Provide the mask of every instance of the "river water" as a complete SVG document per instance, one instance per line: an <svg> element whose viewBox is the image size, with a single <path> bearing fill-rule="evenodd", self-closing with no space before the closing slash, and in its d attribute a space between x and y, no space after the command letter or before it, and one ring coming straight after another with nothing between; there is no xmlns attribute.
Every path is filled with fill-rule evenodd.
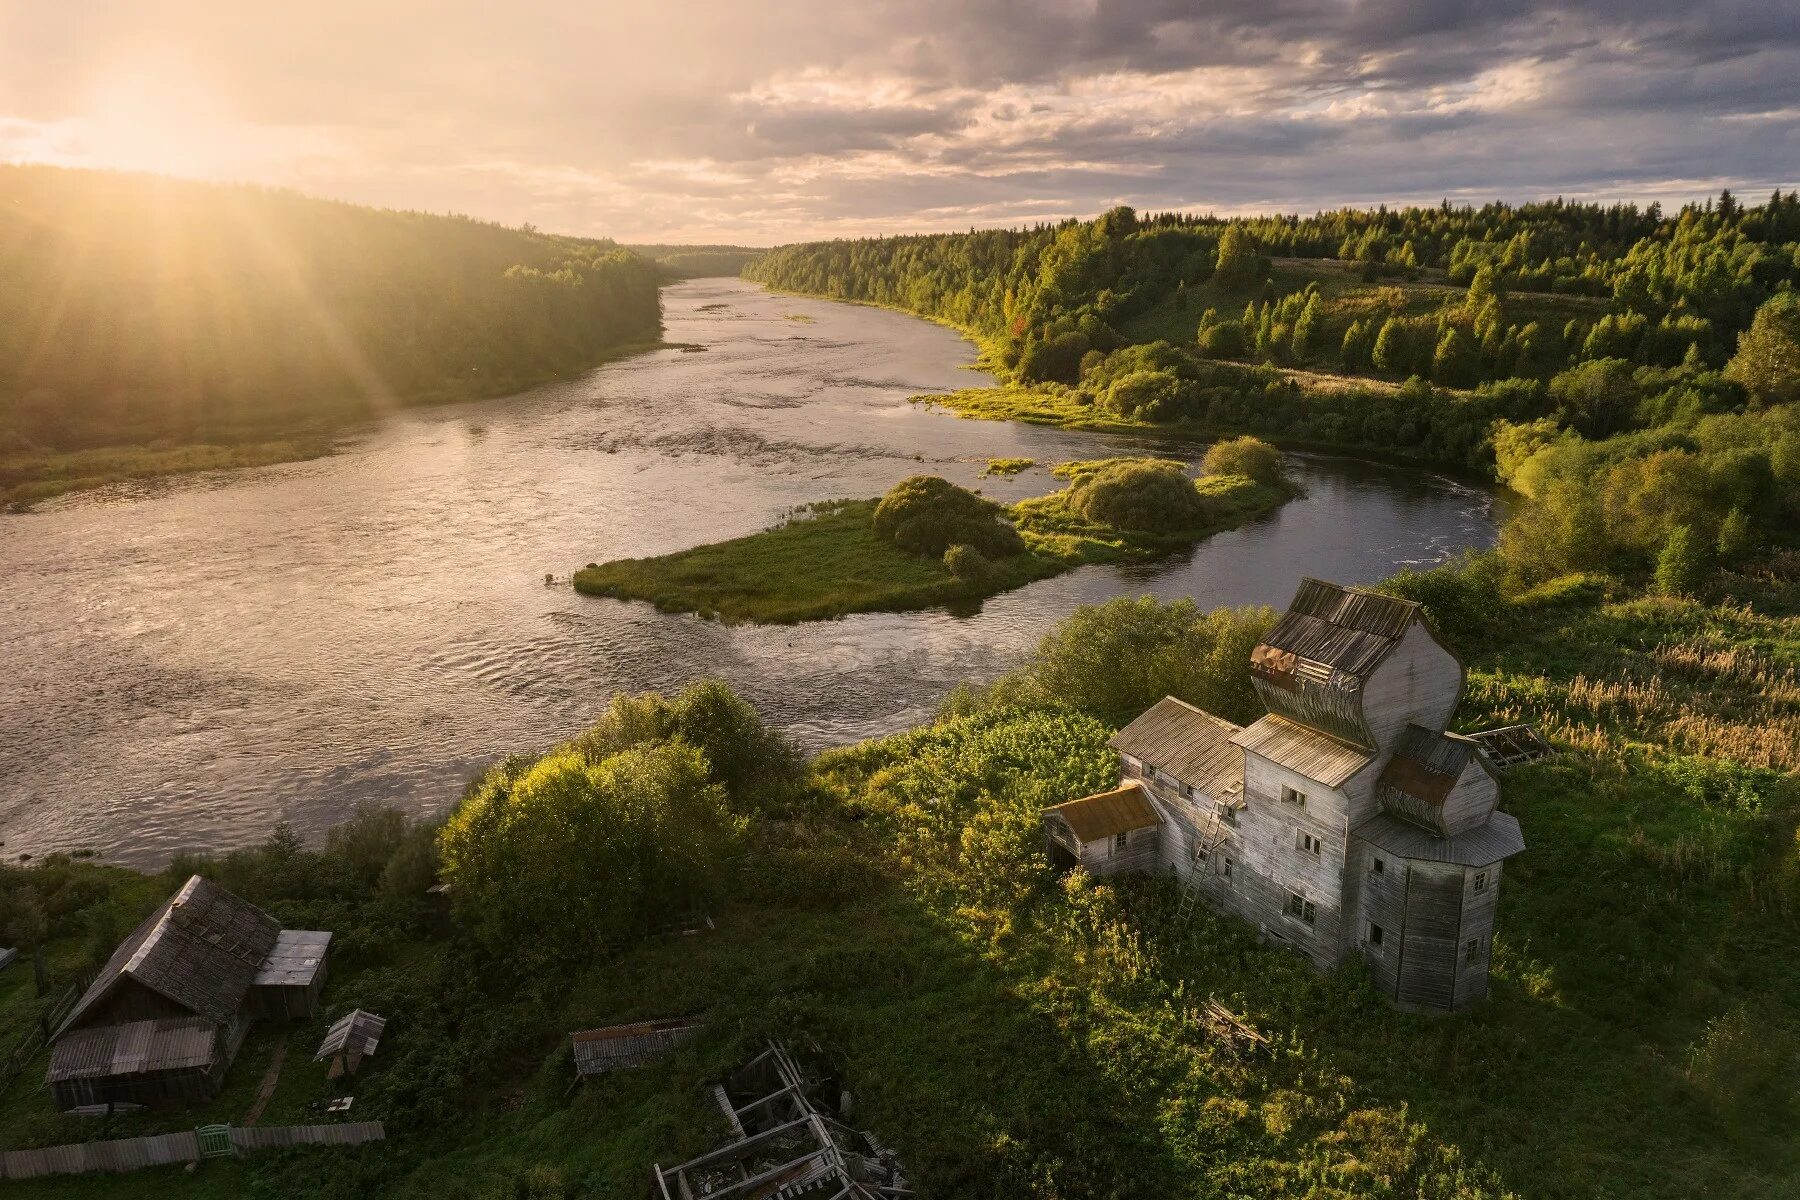
<svg viewBox="0 0 1800 1200"><path fill-rule="evenodd" d="M979 384L970 347L950 330L884 310L769 294L738 280L698 280L665 289L667 337L706 351L661 350L511 398L395 414L334 458L90 493L0 519L6 603L0 622L0 840L7 855L88 848L130 865L156 865L183 848L225 849L262 839L279 819L314 837L366 799L425 813L452 803L471 774L505 753L543 747L582 728L618 690L673 689L709 675L726 679L811 749L840 744L919 723L957 681L993 678L1074 607L1125 593L1194 598L1203 605L1286 602L1302 574L1362 583L1493 540L1494 516L1488 495L1442 478L1345 460L1295 456L1290 466L1308 494L1267 518L1153 566L1085 568L988 601L978 614L874 614L790 627L729 627L545 585L589 561L661 553L762 528L791 506L827 497L876 495L907 474L934 472L1008 500L1057 486L1043 467L1006 481L978 477L985 457L1031 457L1047 465L1150 447L1140 439L966 420L908 403L911 395Z"/></svg>

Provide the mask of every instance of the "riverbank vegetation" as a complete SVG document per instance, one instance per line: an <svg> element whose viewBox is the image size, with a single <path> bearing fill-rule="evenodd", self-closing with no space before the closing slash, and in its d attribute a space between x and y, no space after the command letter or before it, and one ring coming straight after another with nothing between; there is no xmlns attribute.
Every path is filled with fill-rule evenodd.
<svg viewBox="0 0 1800 1200"><path fill-rule="evenodd" d="M589 594L649 602L666 611L693 612L730 622L784 623L872 611L906 611L943 605L964 605L1085 564L1143 558L1169 553L1270 511L1293 495L1272 449L1264 461L1219 457L1221 469L1194 481L1177 461L1127 458L1063 464L1052 472L1070 483L1055 493L1003 507L935 476L917 476L901 482L880 499L814 503L760 533L657 557L592 564L575 574L574 587ZM1237 468L1257 469L1263 478L1252 478Z"/></svg>
<svg viewBox="0 0 1800 1200"><path fill-rule="evenodd" d="M258 188L213 186L148 176L0 165L0 489L0 503L20 503L53 491L122 477L314 456L344 427L399 406L503 395L584 369L628 347L656 344L660 336L659 270L607 241L557 237L454 217L371 209Z"/></svg>
<svg viewBox="0 0 1800 1200"><path fill-rule="evenodd" d="M1094 220L1014 230L818 243L779 248L746 268L746 276L782 289L892 306L954 324L976 341L1004 386L929 398L968 415L1095 428L1160 428L1197 437L1237 432L1481 472L1494 468L1494 427L1547 420L1591 438L1736 410L1760 394L1750 367L1729 365L1760 308L1800 284L1800 196L1777 192L1763 205L1746 206L1729 194L1667 216L1658 208L1556 203L1338 212L1234 221L1117 209ZM1763 326L1784 339L1773 316Z"/></svg>
<svg viewBox="0 0 1800 1200"><path fill-rule="evenodd" d="M327 1088L320 1072L292 1066L332 1017L358 1004L390 1017L381 1052L355 1080L357 1118L384 1120L390 1140L365 1150L318 1150L132 1176L134 1188L205 1194L626 1197L641 1195L651 1160L675 1160L713 1144L704 1086L768 1035L815 1041L857 1095L858 1119L899 1152L923 1194L1091 1197L1219 1192L1263 1196L1787 1196L1800 1176L1793 1041L1800 1032L1800 704L1800 562L1771 544L1687 597L1657 595L1639 567L1539 578L1542 564L1502 549L1388 584L1423 603L1471 668L1460 728L1532 720L1560 757L1506 774L1503 802L1524 824L1530 850L1507 872L1487 1003L1456 1017L1407 1016L1384 1005L1354 963L1328 976L1204 908L1182 923L1167 880L1058 878L1042 857L1037 809L1117 779L1108 733L1164 693L1248 720L1259 714L1246 659L1274 614L1125 599L1078 612L1005 679L955 693L932 724L804 761L722 687L616 701L594 730L561 748L500 763L438 827L366 811L313 852L280 832L261 848L148 876L57 857L0 874L12 938L41 938L53 981L106 949L189 870L200 869L293 924L337 930L334 976L312 1027L264 1033L234 1070L255 1077L284 1036L292 1045L271 1112L300 1113ZM654 1066L571 1091L569 1030L668 1015L704 1015L703 1035ZM28 1078L0 1103L0 1135L9 1147L192 1125L192 1112L85 1121L53 1115ZM1272 1053L1239 1058L1192 1015L1212 997L1271 1039ZM0 976L0 1040L30 1017L30 975ZM21 1197L88 1196L91 1180L10 1184ZM657 932L686 913L706 913L713 927L690 937ZM450 880L450 910L433 910L427 884ZM250 1100L234 1076L226 1108Z"/></svg>

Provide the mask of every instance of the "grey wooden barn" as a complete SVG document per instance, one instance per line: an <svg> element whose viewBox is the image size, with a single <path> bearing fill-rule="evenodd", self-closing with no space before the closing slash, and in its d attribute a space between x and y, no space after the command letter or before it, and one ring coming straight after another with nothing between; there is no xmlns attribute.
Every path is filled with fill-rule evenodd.
<svg viewBox="0 0 1800 1200"><path fill-rule="evenodd" d="M1478 740L1446 732L1464 687L1465 670L1411 602L1309 579L1251 656L1252 681L1269 714L1245 728L1167 697L1114 736L1123 776L1120 789L1045 809L1044 824L1054 860L1107 874L1111 860L1088 853L1089 842L1068 836L1072 812L1111 811L1119 794L1133 790L1156 815L1134 827L1155 840L1112 869L1153 865L1177 871L1185 884L1184 908L1200 900L1254 924L1266 939L1290 945L1324 969L1355 953L1366 958L1376 985L1398 1006L1416 1010L1452 1010L1485 997L1499 879L1504 861L1525 848L1516 818L1499 811L1497 771Z"/></svg>
<svg viewBox="0 0 1800 1200"><path fill-rule="evenodd" d="M124 940L54 1032L46 1081L59 1108L115 1103L158 1104L203 1101L214 1097L252 1022L260 1016L309 1017L323 985L329 933L283 930L272 916L196 874Z"/></svg>

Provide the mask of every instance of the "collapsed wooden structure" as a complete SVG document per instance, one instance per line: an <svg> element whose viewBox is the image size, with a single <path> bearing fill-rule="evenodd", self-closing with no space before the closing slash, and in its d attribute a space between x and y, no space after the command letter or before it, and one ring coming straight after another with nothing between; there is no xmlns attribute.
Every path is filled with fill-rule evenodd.
<svg viewBox="0 0 1800 1200"><path fill-rule="evenodd" d="M571 1050L578 1078L584 1081L613 1071L641 1067L689 1039L703 1027L703 1022L687 1017L646 1021L579 1032L571 1034Z"/></svg>
<svg viewBox="0 0 1800 1200"><path fill-rule="evenodd" d="M660 1200L899 1200L913 1195L895 1156L871 1135L850 1128L829 1114L847 1108L847 1096L830 1080L810 1076L780 1043L771 1042L766 1050L712 1089L714 1096L733 1133L732 1140L720 1148L669 1169L653 1168Z"/></svg>
<svg viewBox="0 0 1800 1200"><path fill-rule="evenodd" d="M46 1079L57 1107L67 1110L90 1105L182 1103L213 1099L252 1022L258 1018L305 1019L313 1012L325 980L329 932L284 930L270 915L196 874L126 938L51 1034L52 1052Z"/></svg>

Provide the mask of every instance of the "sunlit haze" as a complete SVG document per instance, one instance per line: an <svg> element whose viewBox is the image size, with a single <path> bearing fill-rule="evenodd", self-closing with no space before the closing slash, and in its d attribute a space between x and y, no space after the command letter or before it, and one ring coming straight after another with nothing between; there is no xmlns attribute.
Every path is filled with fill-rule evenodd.
<svg viewBox="0 0 1800 1200"><path fill-rule="evenodd" d="M1546 195L1680 201L1729 185L1754 193L1786 182L1800 153L1800 23L1781 2L1409 4L1395 0L1226 3L904 3L439 4L336 0L303 5L7 0L0 4L0 159L126 168L294 186L314 194L641 240L727 240L764 244L810 236L997 225L1096 212L1111 204L1230 212L1386 201L1518 199Z"/></svg>

